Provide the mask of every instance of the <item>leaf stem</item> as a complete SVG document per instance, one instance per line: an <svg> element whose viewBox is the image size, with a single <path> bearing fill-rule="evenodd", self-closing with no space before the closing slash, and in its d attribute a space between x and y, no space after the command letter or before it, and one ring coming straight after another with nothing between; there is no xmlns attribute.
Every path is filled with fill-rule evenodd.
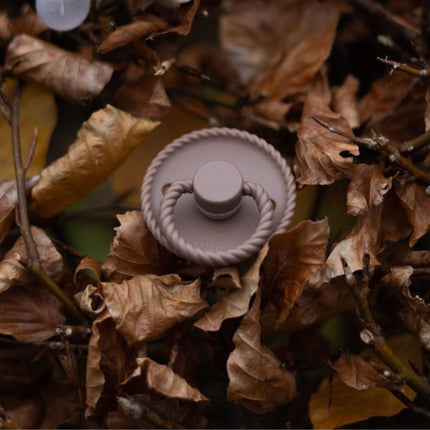
<svg viewBox="0 0 430 430"><path fill-rule="evenodd" d="M22 83L18 83L11 106L11 125L12 137L13 155L18 198L18 217L20 230L23 237L28 257L28 260L25 265L32 274L56 297L60 300L68 312L81 322L85 323L87 321L85 317L79 310L75 304L49 276L41 265L36 244L32 235L28 215L25 185L25 179L26 171L23 166L21 150L21 146L19 126L19 115L22 91L23 88ZM33 148L36 143L32 143ZM21 258L20 263L24 262Z"/></svg>
<svg viewBox="0 0 430 430"><path fill-rule="evenodd" d="M382 333L381 329L374 319L368 301L369 289L368 265L365 260L363 267L365 275L359 285L356 278L345 260L341 258L346 280L357 306L361 318L365 325L365 329L360 334L362 341L374 349L376 355L396 374L400 375L405 383L410 387L418 394L426 398L430 397L430 387L427 380L418 375L410 365L397 356L385 340Z"/></svg>

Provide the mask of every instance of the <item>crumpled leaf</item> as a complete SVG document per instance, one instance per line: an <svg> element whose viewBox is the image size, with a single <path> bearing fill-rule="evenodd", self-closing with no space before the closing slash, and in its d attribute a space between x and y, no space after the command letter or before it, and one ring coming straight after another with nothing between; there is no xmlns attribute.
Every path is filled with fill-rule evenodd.
<svg viewBox="0 0 430 430"><path fill-rule="evenodd" d="M119 282L137 275L151 273L155 274L165 270L169 264L170 260L170 254L156 240L148 229L143 219L141 211L129 211L122 215L116 215L121 225L115 228L116 233L111 247L111 251L102 266L103 273L107 280L112 281Z"/></svg>
<svg viewBox="0 0 430 430"><path fill-rule="evenodd" d="M104 311L106 307L104 302L103 297L96 286L89 284L84 290L79 292L74 296L75 300L81 311L90 316L95 318Z"/></svg>
<svg viewBox="0 0 430 430"><path fill-rule="evenodd" d="M430 350L430 305L426 304L423 298L416 294L412 295L409 288L411 284L411 277L414 271L411 266L390 267L390 272L382 278L382 282L392 291L397 291L397 303L399 307L398 313L408 328L419 337L422 345L428 350Z"/></svg>
<svg viewBox="0 0 430 430"><path fill-rule="evenodd" d="M430 198L425 191L425 187L421 184L414 182L401 183L396 180L395 190L406 213L407 218L409 222L413 227L413 232L409 239L409 246L413 246L418 240L420 238L430 230Z"/></svg>
<svg viewBox="0 0 430 430"><path fill-rule="evenodd" d="M364 390L357 390L345 384L336 374L333 378L331 389L327 378L323 381L317 392L312 395L309 405L309 414L314 428L321 428L330 429L365 420L374 416L394 416L406 407L386 389L375 387ZM406 361L410 360L417 369L422 367L422 354L420 345L416 338L408 334L402 334L386 340L398 356L402 357ZM417 395L406 385L404 389L407 397L412 400ZM364 359L374 358L373 352L366 350L360 356ZM331 400L329 406L329 395Z"/></svg>
<svg viewBox="0 0 430 430"><path fill-rule="evenodd" d="M205 331L218 331L225 320L229 318L236 318L241 316L248 312L250 300L257 290L260 282L260 268L269 248L265 245L258 255L255 261L249 269L242 275L239 287L222 295L220 299L198 320L194 324L195 327Z"/></svg>
<svg viewBox="0 0 430 430"><path fill-rule="evenodd" d="M190 318L207 306L206 302L200 297L200 284L199 280L192 282L183 282L177 274L158 276L152 275L141 275L124 281L120 284L114 283L102 283L103 293L106 306L115 323L118 332L126 339L129 344L141 343L155 338L178 323Z"/></svg>
<svg viewBox="0 0 430 430"><path fill-rule="evenodd" d="M342 85L334 90L333 103L334 107L334 111L339 113L344 118L345 118L349 126L353 129L360 125L360 121L358 109L357 94L360 83L359 79L352 75L348 75Z"/></svg>
<svg viewBox="0 0 430 430"><path fill-rule="evenodd" d="M256 413L266 413L278 406L285 404L293 398L296 392L295 376L284 368L269 348L261 344L260 309L260 294L257 295L252 306L243 319L233 338L234 343L236 347L230 355L227 362L227 371L229 378L229 384L227 388L227 395L228 399Z"/></svg>
<svg viewBox="0 0 430 430"><path fill-rule="evenodd" d="M101 264L100 262L89 257L84 257L77 266L75 270L74 277L74 281L78 288L86 288L88 284L97 285L101 278Z"/></svg>
<svg viewBox="0 0 430 430"><path fill-rule="evenodd" d="M21 14L18 16L10 20L9 25L10 30L13 35L17 35L23 33L33 36L38 36L50 30L50 28L41 20L39 16L28 4L24 4L21 9Z"/></svg>
<svg viewBox="0 0 430 430"><path fill-rule="evenodd" d="M25 285L31 282L33 279L32 275L17 261L14 254L18 254L25 259L27 258L26 250L23 238L21 236L15 243L13 247L7 252L0 264L0 293L4 293L9 288L16 285ZM62 257L57 250L49 238L42 229L32 226L31 231L34 239L36 243L40 258L40 263L50 277L58 281L64 273L64 265Z"/></svg>
<svg viewBox="0 0 430 430"><path fill-rule="evenodd" d="M321 269L308 283L313 287L319 286L335 277L344 275L341 258L345 259L352 272L362 269L362 262L364 253L368 253L370 257L370 269L379 264L377 256L385 247L385 241L396 241L408 235L412 231L403 211L399 209L399 203L394 192L390 191L386 196L382 204L371 208L366 212L358 217L356 223L348 236L337 244L331 252Z"/></svg>
<svg viewBox="0 0 430 430"><path fill-rule="evenodd" d="M350 177L352 162L352 158L343 158L339 153L346 151L354 155L358 155L359 151L357 145L352 143L347 139L332 132L316 122L312 117L315 117L337 129L352 136L352 131L344 118L337 113L332 112L321 98L311 93L307 98L303 111L303 115L298 132L298 142L296 145L296 158L294 164L294 169L296 173L296 179L301 184L315 185L316 184L325 185L333 183L336 180Z"/></svg>
<svg viewBox="0 0 430 430"><path fill-rule="evenodd" d="M115 169L143 140L159 123L142 118L136 118L109 105L94 113L82 126L78 134L77 140L70 147L67 154L54 162L42 171L40 181L32 190L32 198L34 202L34 208L42 217L49 217L54 215L86 195L107 178Z"/></svg>
<svg viewBox="0 0 430 430"><path fill-rule="evenodd" d="M88 351L86 381L86 402L87 406L85 414L86 417L99 413L105 413L110 410L114 409L116 403L115 398L115 394L120 383L130 375L134 369L135 365L136 352L129 350L123 337L116 331L114 322L107 311L98 316L98 318L93 323L91 336L88 347Z"/></svg>
<svg viewBox="0 0 430 430"><path fill-rule="evenodd" d="M0 294L0 333L13 336L17 340L21 342L38 342L46 340L55 335L56 326L65 322L65 317L61 312L62 304L58 299L43 286L31 284L24 286L15 286Z"/></svg>
<svg viewBox="0 0 430 430"><path fill-rule="evenodd" d="M351 167L352 173L347 193L347 213L354 216L362 214L370 208L381 204L387 192L391 189L392 183L392 178L386 178L381 171L380 166L373 164L362 164L355 164Z"/></svg>
<svg viewBox="0 0 430 430"><path fill-rule="evenodd" d="M41 40L25 34L21 34L15 37L8 46L5 66L18 78L31 82L38 83L48 90L57 93L66 99L84 104L98 96L110 80L114 69L110 64L98 61L89 61L78 55L62 49Z"/></svg>
<svg viewBox="0 0 430 430"><path fill-rule="evenodd" d="M11 180L0 180L0 243L2 242L8 233L14 218L14 212L17 202L17 197L15 181Z"/></svg>
<svg viewBox="0 0 430 430"><path fill-rule="evenodd" d="M318 271L325 261L325 255L329 234L329 228L327 219L315 222L304 220L298 226L284 233L273 236L269 242L269 251L263 265L263 298L273 305L276 310L277 317L276 326L284 321L295 301L301 294L307 281Z"/></svg>

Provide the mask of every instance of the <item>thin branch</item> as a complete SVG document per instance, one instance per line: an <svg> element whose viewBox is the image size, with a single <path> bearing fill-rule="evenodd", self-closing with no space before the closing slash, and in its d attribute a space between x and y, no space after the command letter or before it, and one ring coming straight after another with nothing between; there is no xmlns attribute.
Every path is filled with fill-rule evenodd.
<svg viewBox="0 0 430 430"><path fill-rule="evenodd" d="M429 410L416 405L409 399L406 395L399 391L390 391L392 394L406 406L410 409L418 414L422 415L426 417L430 418L430 412Z"/></svg>
<svg viewBox="0 0 430 430"><path fill-rule="evenodd" d="M396 61L390 60L386 58L377 57L377 60L388 65L392 67L392 71L396 71L399 70L416 77L425 78L429 77L430 73L429 67L425 67L421 69L418 69L414 67L410 66L405 63L398 62Z"/></svg>
<svg viewBox="0 0 430 430"><path fill-rule="evenodd" d="M27 172L33 160L36 147L37 144L38 130L39 129L35 128L33 134L33 136L29 151L24 165L24 171Z"/></svg>
<svg viewBox="0 0 430 430"><path fill-rule="evenodd" d="M13 101L11 105L11 121L12 135L13 155L18 198L18 216L20 229L25 245L28 257L28 261L19 257L19 261L24 264L33 275L53 294L60 300L70 314L82 322L86 322L86 318L80 311L75 304L48 275L40 263L38 251L33 237L31 231L28 215L25 184L25 170L22 163L21 146L19 127L19 116L21 97L23 88L21 82L16 89Z"/></svg>
<svg viewBox="0 0 430 430"><path fill-rule="evenodd" d="M337 129L329 124L314 116L312 117L316 122L330 131L343 137L347 138L352 142L365 147L385 154L390 162L394 163L408 172L418 180L428 186L430 185L430 176L428 173L414 165L411 161L402 155L398 148L391 144L388 139L381 135L375 135L374 138L360 138Z"/></svg>
<svg viewBox="0 0 430 430"><path fill-rule="evenodd" d="M402 143L399 147L399 151L403 154L410 154L417 151L430 143L430 131L428 131L415 138L408 141Z"/></svg>
<svg viewBox="0 0 430 430"><path fill-rule="evenodd" d="M430 396L430 388L427 380L418 375L410 365L397 356L385 340L380 327L375 321L371 312L368 300L369 292L369 287L368 283L369 279L368 275L364 275L360 285L345 260L341 258L342 263L345 275L345 279L355 300L360 316L366 328L360 334L361 340L374 349L375 353L393 372L401 377L406 384L410 387L418 394L427 398ZM365 261L363 265L364 271L368 270Z"/></svg>

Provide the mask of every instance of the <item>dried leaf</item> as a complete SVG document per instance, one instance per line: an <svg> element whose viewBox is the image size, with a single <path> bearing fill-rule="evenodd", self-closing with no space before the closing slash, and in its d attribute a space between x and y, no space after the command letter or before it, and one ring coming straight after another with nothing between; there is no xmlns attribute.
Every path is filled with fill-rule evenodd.
<svg viewBox="0 0 430 430"><path fill-rule="evenodd" d="M163 19L151 14L146 14L139 17L132 23L117 27L113 33L112 33L99 45L98 50L101 54L106 54L106 53L140 39L144 37L149 37L154 33L164 30L168 27L168 23Z"/></svg>
<svg viewBox="0 0 430 430"><path fill-rule="evenodd" d="M394 193L391 190L386 196L382 204L371 208L366 212L358 217L356 223L351 232L345 239L338 243L332 251L321 269L309 282L312 286L320 286L325 283L338 276L343 276L344 272L341 261L341 258L345 259L353 272L362 269L362 262L364 253L370 254L370 267L372 268L379 263L377 256L385 247L385 241L396 241L407 236L410 233L411 229L403 211L399 210L399 203Z"/></svg>
<svg viewBox="0 0 430 430"><path fill-rule="evenodd" d="M101 264L100 262L89 257L84 257L76 268L74 276L74 281L77 286L82 289L86 288L90 284L97 285L101 278Z"/></svg>
<svg viewBox="0 0 430 430"><path fill-rule="evenodd" d="M0 180L0 243L2 242L8 233L12 223L14 216L14 210L17 203L17 197L15 181L11 180Z"/></svg>
<svg viewBox="0 0 430 430"><path fill-rule="evenodd" d="M190 318L207 306L200 296L200 281L182 282L179 276L171 274L159 277L152 275L142 275L124 281L120 284L114 283L102 283L103 293L106 306L115 323L118 332L126 339L129 344L144 342L155 338L178 323Z"/></svg>
<svg viewBox="0 0 430 430"><path fill-rule="evenodd" d="M256 413L266 413L278 406L285 404L293 398L296 392L296 386L293 374L284 369L273 353L268 347L261 345L260 308L260 296L258 293L251 308L245 316L235 334L233 340L236 347L230 355L227 362L227 371L229 378L229 384L227 388L227 395L228 399Z"/></svg>
<svg viewBox="0 0 430 430"><path fill-rule="evenodd" d="M414 182L401 183L396 181L395 186L395 190L406 213L407 218L409 222L413 227L413 232L409 240L409 246L412 247L418 240L420 238L430 230L430 197L426 194L424 185Z"/></svg>
<svg viewBox="0 0 430 430"><path fill-rule="evenodd" d="M269 242L269 251L263 265L263 299L272 304L276 310L277 320L276 325L282 323L288 315L293 304L301 294L307 281L318 271L325 261L325 255L329 234L329 228L327 219L317 222L303 221L293 229L281 234L273 236Z"/></svg>
<svg viewBox="0 0 430 430"><path fill-rule="evenodd" d="M8 289L13 286L20 285L25 285L31 282L34 278L29 273L15 258L15 254L18 254L25 259L27 258L26 250L23 238L21 236L15 243L13 247L7 252L0 264L0 293L4 293ZM58 281L64 273L63 259L51 241L41 228L31 227L31 231L35 240L40 257L40 261L42 266L50 277Z"/></svg>
<svg viewBox="0 0 430 430"><path fill-rule="evenodd" d="M301 123L298 132L298 142L296 146L296 156L294 167L297 177L297 181L301 184L307 184L311 185L316 184L325 185L330 184L336 180L350 177L352 162L352 158L343 158L339 153L346 151L355 155L359 153L357 145L352 143L348 139L338 135L323 127L314 120L315 117L339 130L352 136L353 134L345 119L338 114L331 111L325 103L320 97L310 94L307 99L304 108Z"/></svg>
<svg viewBox="0 0 430 430"><path fill-rule="evenodd" d="M356 216L362 214L370 208L381 204L387 192L391 189L392 183L392 178L386 178L378 165L370 164L356 164L352 166L351 165L352 173L347 193L347 213Z"/></svg>
<svg viewBox="0 0 430 430"><path fill-rule="evenodd" d="M24 286L15 286L0 295L0 333L13 336L17 340L21 342L38 342L46 340L55 335L56 326L65 322L65 317L60 311L62 304L58 299L43 286L35 284Z"/></svg>
<svg viewBox="0 0 430 430"><path fill-rule="evenodd" d="M131 211L117 217L121 225L115 228L116 234L112 244L111 251L102 267L104 276L110 281L119 282L130 278L136 275L140 275L150 273L159 273L167 268L169 264L170 255L156 240L148 229L143 219L141 211Z"/></svg>
<svg viewBox="0 0 430 430"><path fill-rule="evenodd" d="M269 249L265 245L259 253L255 261L245 274L241 278L241 284L240 288L233 290L222 295L220 299L197 321L194 324L195 327L205 331L218 331L221 327L222 323L227 319L240 317L248 311L250 300L257 290L260 282L260 271L261 265Z"/></svg>
<svg viewBox="0 0 430 430"><path fill-rule="evenodd" d="M30 149L33 139L35 130L37 127L37 143L31 165L27 172L28 177L39 174L45 165L46 159L46 154L51 136L53 130L57 121L57 110L53 94L47 92L37 85L29 84L24 87L21 100L20 111L20 126L21 148L24 159ZM10 144L5 144L0 146L0 165L2 166L1 175L2 178L15 179L15 172L13 162L11 162L11 148ZM1 87L7 98L12 100L17 83L15 79L9 79ZM11 136L10 125L5 121L0 121L0 140L4 142L10 142Z"/></svg>
<svg viewBox="0 0 430 430"><path fill-rule="evenodd" d="M77 141L70 147L67 154L54 162L42 171L39 183L33 188L32 193L36 211L42 216L51 217L87 194L106 179L127 156L134 149L140 144L143 140L158 124L147 119L134 117L109 105L95 113L82 126L79 132Z"/></svg>
<svg viewBox="0 0 430 430"><path fill-rule="evenodd" d="M316 393L312 395L309 405L309 414L314 428L321 428L330 429L365 420L374 416L394 416L406 407L386 389L375 387L364 390L357 390L345 384L336 374L329 389L328 379L324 380ZM419 369L422 365L422 357L421 348L416 338L410 335L398 335L387 340L395 352L406 361L410 360ZM405 394L412 400L416 395L409 387L405 387ZM366 360L374 357L373 352L367 351L359 355ZM331 400L329 405L329 395Z"/></svg>
<svg viewBox="0 0 430 430"><path fill-rule="evenodd" d="M23 33L33 36L38 36L45 32L49 31L50 29L40 18L38 14L27 4L24 4L21 9L21 15L10 20L9 27L10 30L13 35L17 35Z"/></svg>
<svg viewBox="0 0 430 430"><path fill-rule="evenodd" d="M91 62L78 55L28 35L23 34L15 37L10 43L7 51L5 67L11 70L16 77L40 84L45 88L56 93L69 100L81 103L86 103L99 95L111 78L114 68L109 64L97 61Z"/></svg>
<svg viewBox="0 0 430 430"><path fill-rule="evenodd" d="M360 121L358 109L357 94L360 82L354 75L348 75L343 84L334 90L333 105L334 103L334 111L339 113L344 118L345 118L350 128L354 129L360 125Z"/></svg>
<svg viewBox="0 0 430 430"><path fill-rule="evenodd" d="M219 268L215 268L213 272L212 278L209 284L208 283L208 288L215 288L219 289L232 290L242 288L240 277L239 269L236 267L224 267Z"/></svg>
<svg viewBox="0 0 430 430"><path fill-rule="evenodd" d="M84 290L78 293L74 297L76 302L81 310L86 314L93 317L96 317L104 311L106 307L104 302L103 297L96 286L92 285L88 285Z"/></svg>

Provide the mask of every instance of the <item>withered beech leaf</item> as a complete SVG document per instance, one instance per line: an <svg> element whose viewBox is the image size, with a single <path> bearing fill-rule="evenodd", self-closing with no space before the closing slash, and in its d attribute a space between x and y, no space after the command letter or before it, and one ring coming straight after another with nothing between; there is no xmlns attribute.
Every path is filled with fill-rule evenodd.
<svg viewBox="0 0 430 430"><path fill-rule="evenodd" d="M263 287L262 292L263 300L273 304L277 314L277 324L284 321L295 301L301 294L307 281L318 271L325 261L325 256L329 233L329 227L327 219L315 222L305 220L291 230L272 237L269 242L269 250L263 265Z"/></svg>
<svg viewBox="0 0 430 430"><path fill-rule="evenodd" d="M363 213L371 207L377 206L382 203L385 195L391 188L392 184L392 178L386 178L383 174L379 166L375 164L355 164L351 166L352 173L347 192L347 213L355 216Z"/></svg>
<svg viewBox="0 0 430 430"><path fill-rule="evenodd" d="M51 164L42 171L39 183L32 189L32 198L34 202L34 208L38 214L44 217L49 217L54 215L86 195L107 178L159 123L143 118L136 118L125 112L108 105L104 108L92 114L88 121L84 122L78 134L78 138L69 148L67 154Z"/></svg>
<svg viewBox="0 0 430 430"><path fill-rule="evenodd" d="M430 230L430 197L426 194L424 185L414 182L401 183L397 180L394 188L406 213L409 222L413 227L413 232L409 239L409 246L414 246L418 239L419 239Z"/></svg>
<svg viewBox="0 0 430 430"><path fill-rule="evenodd" d="M357 94L359 88L360 82L354 75L348 75L343 84L334 90L333 102L334 106L334 111L340 113L346 120L351 128L355 128L360 125L360 121L358 109Z"/></svg>
<svg viewBox="0 0 430 430"><path fill-rule="evenodd" d="M43 286L31 284L24 286L15 286L0 295L0 333L13 336L17 340L21 342L38 342L46 340L55 335L56 326L65 322L65 317L60 311L62 304L58 299Z"/></svg>
<svg viewBox="0 0 430 430"><path fill-rule="evenodd" d="M330 388L328 378L322 382L317 392L312 395L309 405L309 414L314 428L334 429L352 423L362 421L374 416L394 416L407 407L395 397L386 388L374 387L363 390L357 390L345 384L336 373L333 378ZM397 355L403 358L405 362L412 362L416 368L422 368L422 356L421 347L416 337L408 334L402 334L387 339L388 343ZM378 361L371 350L365 350L359 356L365 360ZM416 395L408 386L401 386L405 394L412 401Z"/></svg>
<svg viewBox="0 0 430 430"><path fill-rule="evenodd" d="M309 284L314 287L320 286L324 283L335 277L344 275L341 258L345 259L353 272L362 269L363 254L367 252L370 256L370 264L371 268L379 264L377 256L385 247L385 241L396 241L407 236L410 232L411 228L395 194L392 190L387 193L382 203L375 207L372 207L362 215L358 216L356 223L348 236L343 240L337 243L319 272L313 278L309 280Z"/></svg>
<svg viewBox="0 0 430 430"><path fill-rule="evenodd" d="M345 119L339 114L332 111L320 97L310 93L307 98L304 106L302 119L298 131L298 141L296 145L296 158L294 164L297 180L301 184L315 185L316 184L325 185L333 183L336 180L350 177L352 162L352 158L343 158L339 153L346 151L355 155L359 153L357 145L352 143L346 138L338 135L325 128L314 120L315 117L337 129L352 136L353 133Z"/></svg>
<svg viewBox="0 0 430 430"><path fill-rule="evenodd" d="M8 233L13 220L14 212L15 207L17 203L17 197L15 181L11 180L4 180L0 182L0 243L2 242Z"/></svg>
<svg viewBox="0 0 430 430"><path fill-rule="evenodd" d="M5 67L10 70L17 77L27 81L37 83L69 100L81 103L85 103L99 95L111 78L114 69L110 64L98 61L91 62L76 54L70 52L31 36L22 34L15 37L8 46Z"/></svg>
<svg viewBox="0 0 430 430"><path fill-rule="evenodd" d="M382 282L392 291L397 292L397 303L399 307L398 313L408 328L419 337L422 345L428 350L430 350L430 305L426 304L423 298L416 294L412 295L410 289L411 279L414 269L410 266L390 267L390 272L382 278Z"/></svg>
<svg viewBox="0 0 430 430"><path fill-rule="evenodd" d="M183 282L177 274L158 276L152 275L143 275L134 277L129 280L124 280L121 284L115 283L102 283L103 293L106 306L115 323L118 332L126 339L129 344L144 342L155 338L175 325L193 316L207 306L206 302L200 297L200 284L199 280L192 282Z"/></svg>
<svg viewBox="0 0 430 430"><path fill-rule="evenodd" d="M77 266L75 270L74 277L74 281L76 285L80 288L84 289L87 285L91 284L96 285L101 279L101 264L100 262L89 257L84 257Z"/></svg>
<svg viewBox="0 0 430 430"><path fill-rule="evenodd" d="M398 387L384 375L385 368L376 362L369 362L360 357L360 356L348 353L343 353L334 361L329 361L330 367L336 371L340 378L344 383L357 390L365 390L371 387L380 386L387 388L398 389Z"/></svg>
<svg viewBox="0 0 430 430"><path fill-rule="evenodd" d="M103 297L96 286L89 284L84 290L77 293L74 297L75 301L78 305L81 310L89 316L96 317L104 311L106 307L104 303Z"/></svg>
<svg viewBox="0 0 430 430"><path fill-rule="evenodd" d="M33 277L29 273L16 259L15 254L19 254L23 259L27 258L27 254L23 238L21 236L15 243L13 247L7 252L0 264L0 294L15 285L24 285L32 281ZM62 257L56 249L52 242L42 229L35 227L31 227L31 231L35 240L39 254L41 264L50 277L58 281L64 273L64 265Z"/></svg>
<svg viewBox="0 0 430 430"><path fill-rule="evenodd" d="M204 331L218 331L225 320L229 318L236 318L241 316L248 312L250 300L257 290L260 282L260 271L261 265L267 253L268 249L266 244L259 253L255 261L249 269L242 276L240 280L241 284L240 288L228 292L222 295L220 299L197 321L193 325Z"/></svg>
<svg viewBox="0 0 430 430"><path fill-rule="evenodd" d="M117 27L98 47L98 51L102 54L106 53L140 39L146 36L149 36L154 33L165 29L168 27L168 23L163 19L151 14L146 14L139 17L132 23Z"/></svg>
<svg viewBox="0 0 430 430"><path fill-rule="evenodd" d="M233 338L235 348L228 358L227 365L227 371L229 378L229 384L227 388L227 395L228 399L256 413L262 414L270 411L278 406L286 403L292 399L296 392L296 385L294 375L282 367L280 362L269 348L261 344L260 309L260 294L257 293L254 303L243 319Z"/></svg>
<svg viewBox="0 0 430 430"><path fill-rule="evenodd" d="M117 216L121 226L115 228L116 233L111 246L111 250L102 267L103 273L107 280L112 281L119 282L137 275L160 272L160 268L166 268L170 260L170 254L156 240L148 229L143 219L141 211L130 211Z"/></svg>
<svg viewBox="0 0 430 430"><path fill-rule="evenodd" d="M21 9L21 14L18 16L10 20L9 27L10 30L13 35L17 35L23 33L33 36L38 36L45 32L49 31L50 29L41 19L37 13L27 4L24 4Z"/></svg>

